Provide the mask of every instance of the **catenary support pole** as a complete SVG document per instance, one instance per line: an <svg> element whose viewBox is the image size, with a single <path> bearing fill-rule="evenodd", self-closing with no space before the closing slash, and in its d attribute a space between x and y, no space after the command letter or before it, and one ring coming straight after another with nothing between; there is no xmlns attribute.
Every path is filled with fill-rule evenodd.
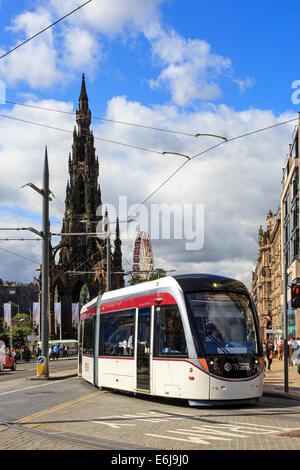
<svg viewBox="0 0 300 470"><path fill-rule="evenodd" d="M284 354L284 390L287 394L288 390L288 324L287 301L287 274L286 257L284 252L283 257L283 311L283 315L284 325L283 332L284 350L283 348Z"/></svg>
<svg viewBox="0 0 300 470"><path fill-rule="evenodd" d="M42 346L42 354L45 358L45 365L44 374L47 379L49 376L49 356L48 352L49 348L49 333L48 316L49 304L48 293L49 271L49 173L47 147L45 149L43 176L43 200L42 223L42 232L43 236L42 249L42 312L41 319L42 329L41 327L42 336L41 340Z"/></svg>

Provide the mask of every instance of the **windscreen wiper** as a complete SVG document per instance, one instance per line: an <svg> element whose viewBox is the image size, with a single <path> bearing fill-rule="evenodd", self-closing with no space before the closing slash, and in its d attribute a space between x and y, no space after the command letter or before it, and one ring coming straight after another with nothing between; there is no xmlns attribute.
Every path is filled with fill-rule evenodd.
<svg viewBox="0 0 300 470"><path fill-rule="evenodd" d="M228 352L228 350L212 335L211 334L200 331L203 335L209 338L222 350L224 354L228 357L234 362L237 364L238 364L238 360Z"/></svg>

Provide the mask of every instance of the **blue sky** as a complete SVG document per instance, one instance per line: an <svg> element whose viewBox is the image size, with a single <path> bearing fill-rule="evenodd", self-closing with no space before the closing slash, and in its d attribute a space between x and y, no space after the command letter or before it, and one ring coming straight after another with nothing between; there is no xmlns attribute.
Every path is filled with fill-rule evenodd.
<svg viewBox="0 0 300 470"><path fill-rule="evenodd" d="M221 86L221 95L212 101L216 103L224 103L239 110L251 107L272 110L277 113L296 108L291 101L291 83L298 78L298 62L296 58L299 53L298 36L299 5L297 1L265 1L242 2L218 0L212 3L195 1L170 0L161 3L159 13L166 28L172 28L181 36L187 39L208 41L213 52L231 60L232 69L216 79ZM168 102L170 95L165 88L150 90L148 82L160 68L159 62L152 58L149 43L140 31L134 31L134 37L118 35L112 38L98 31L97 36L101 42L104 56L96 73L92 74L89 92L95 112L103 112L107 100L116 94L126 94L130 100L137 100L150 105ZM2 0L0 24L0 46L4 51L26 36L23 31L17 34L10 29L15 17L27 11L35 11L38 2L20 0L16 2ZM49 97L74 100L75 76L64 83L58 82L50 87L30 87L23 81L8 87L7 96L13 99L18 98L19 93L34 93L40 98ZM248 77L252 83L241 93L235 80L245 81ZM59 37L68 20L55 27L56 40L59 48ZM58 13L52 12L51 19L58 19ZM69 3L75 7L81 3L74 1ZM197 100L196 106L202 106L204 102ZM78 19L82 13L78 11L75 15Z"/></svg>
<svg viewBox="0 0 300 470"><path fill-rule="evenodd" d="M0 61L0 79L6 84L6 100L73 111L77 106L82 73L85 73L90 106L94 116L189 132L208 132L231 137L295 117L299 106L292 101L292 83L300 78L298 63L299 51L299 4L295 0L238 2L234 0L208 2L175 0L110 0L94 0L89 5ZM256 262L257 248L257 230L264 221L269 209L276 211L279 205L281 172L292 134L294 123L225 146L188 166L152 199L158 204L187 203L205 205L205 239L203 249L188 252L176 239L173 244L160 240L154 242L156 266L183 272L207 271L238 277L248 283ZM3 183L0 189L0 223L37 224L40 219L40 200L28 190L15 190L28 181L41 182L41 161L46 144L49 150L51 185L60 202L54 201L50 218L56 231L60 229L66 188L68 154L71 150L73 136L2 119L0 130L0 168ZM118 195L126 195L130 204L141 202L183 162L180 157L161 160L156 156L96 141L96 149L100 157L100 182L104 200L117 205ZM81 4L81 0L19 0L15 2L0 0L0 55ZM194 139L94 121L93 128L96 136L160 151L168 150L193 155L215 143L214 139ZM0 113L72 130L76 120L71 116L0 104ZM0 277L7 279L31 280L35 267L3 252L0 256ZM1 246L36 260L40 258L40 248L2 242ZM127 259L131 258L131 240L124 240L124 252Z"/></svg>

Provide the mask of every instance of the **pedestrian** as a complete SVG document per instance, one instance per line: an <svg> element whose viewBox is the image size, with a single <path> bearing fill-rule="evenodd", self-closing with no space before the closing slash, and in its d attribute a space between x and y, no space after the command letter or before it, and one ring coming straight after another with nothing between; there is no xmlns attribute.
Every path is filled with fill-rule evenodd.
<svg viewBox="0 0 300 470"><path fill-rule="evenodd" d="M292 342L290 338L288 338L288 364L292 366L293 366L293 362L292 358L293 352L293 346Z"/></svg>
<svg viewBox="0 0 300 470"><path fill-rule="evenodd" d="M276 358L278 354L278 341L276 342L274 342L274 358Z"/></svg>
<svg viewBox="0 0 300 470"><path fill-rule="evenodd" d="M299 347L298 342L297 342L295 337L293 337L291 341L292 342L293 354L295 353L298 348Z"/></svg>
<svg viewBox="0 0 300 470"><path fill-rule="evenodd" d="M283 337L280 337L278 343L278 356L279 360L282 360L283 358L283 348L284 342L282 338Z"/></svg>
<svg viewBox="0 0 300 470"><path fill-rule="evenodd" d="M53 348L53 359L59 360L58 359L58 348L56 344Z"/></svg>
<svg viewBox="0 0 300 470"><path fill-rule="evenodd" d="M41 354L41 352L39 347L38 344L35 348L35 354L36 360Z"/></svg>
<svg viewBox="0 0 300 470"><path fill-rule="evenodd" d="M266 355L268 362L268 370L271 370L271 366L274 355L274 346L271 339L269 339L267 344L266 347Z"/></svg>

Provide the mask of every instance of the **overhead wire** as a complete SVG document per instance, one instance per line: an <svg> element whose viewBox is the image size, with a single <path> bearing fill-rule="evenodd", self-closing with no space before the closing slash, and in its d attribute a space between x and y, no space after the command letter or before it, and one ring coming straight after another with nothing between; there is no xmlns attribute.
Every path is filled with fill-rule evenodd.
<svg viewBox="0 0 300 470"><path fill-rule="evenodd" d="M272 125L261 128L230 138L226 138L222 137L223 141L216 144L190 157L186 155L174 152L160 152L135 146L97 137L94 137L95 139L126 146L129 147L154 153L163 155L167 153L173 153L188 158L174 171L150 194L139 205L135 210L135 211L128 215L128 219L132 215L137 212L139 208L147 202L152 197L164 186L186 165L192 160L218 147L227 143L232 142L238 139L248 136L286 124L297 120L300 118L295 118L291 119ZM72 133L74 132L68 130L55 127L31 121L21 119L10 116L0 114L1 117L10 119L31 124L65 132ZM55 197L62 205L64 204ZM22 256L16 254L11 252L17 256ZM221 137L215 135L213 137ZM213 136L212 134L209 135Z"/></svg>
<svg viewBox="0 0 300 470"><path fill-rule="evenodd" d="M68 17L92 1L93 0L88 0L83 4L79 6L73 10L57 20L43 29L39 31L39 32L28 38L10 50L6 52L0 56L0 60L7 56L11 53L25 44L29 42L41 34L57 24L61 21Z"/></svg>
<svg viewBox="0 0 300 470"><path fill-rule="evenodd" d="M0 117L20 122L50 129L68 133L73 135L73 131L56 127L45 124L40 123L33 121L31 121L6 115L0 114ZM143 151L154 153L159 155L163 155L163 152L137 146L104 138L94 136L94 139L97 140L103 141L103 142L115 144Z"/></svg>
<svg viewBox="0 0 300 470"><path fill-rule="evenodd" d="M247 136L253 135L260 132L274 128L286 124L290 123L294 121L299 120L299 117L291 119L269 126L245 133L231 138L227 138L227 139L212 146L192 156L187 160L186 160L174 171L151 193L141 202L135 210L128 215L128 218L135 214L141 206L145 204L151 198L164 186L185 166L194 159L205 154L214 149L223 145L234 141Z"/></svg>
<svg viewBox="0 0 300 470"><path fill-rule="evenodd" d="M198 134L200 133L195 134L181 131L177 131L169 129L161 128L143 124L130 122L126 121L115 120L102 117L92 116L92 120L99 120L116 124L120 124L125 125L142 128L152 130L168 133L177 134L192 137L198 137L204 134ZM15 105L36 109L54 112L75 116L76 114L75 112L67 111L40 106L34 105L30 105L26 103L22 103L11 101L7 101L4 103ZM209 136L211 134L205 134Z"/></svg>
<svg viewBox="0 0 300 470"><path fill-rule="evenodd" d="M2 250L11 254L18 257L31 262L34 264L40 265L40 262L36 261L31 259L18 254L9 250L5 249L2 247L0 247L0 250Z"/></svg>
<svg viewBox="0 0 300 470"><path fill-rule="evenodd" d="M188 163L192 160L226 143L273 128L296 120L299 118L295 118L284 122L273 125L250 132L228 139L224 138L224 141L206 149L190 157L182 154L176 154L187 157L187 160L182 164L148 196L138 207L144 204L166 184ZM14 51L32 40L58 23L74 13L92 1L93 0L89 0L84 3L35 34L0 56L0 59L2 59ZM115 123L122 124L159 131L196 137L197 137L201 134L192 134L160 128L122 121L110 120L112 119L93 117L96 119ZM169 152L161 152L124 143L118 142L103 138L95 137L95 139L110 143L121 145L131 148L163 155ZM0 115L1 117L10 119L43 127L65 132L72 133L72 131L70 131L43 124L16 118L5 115ZM7 102L7 103L45 109L52 111L61 112L67 114L75 114L59 110L54 110L49 108L45 108L13 102ZM7 252L31 262L35 264L40 264L37 262L0 247L0 249Z"/></svg>

